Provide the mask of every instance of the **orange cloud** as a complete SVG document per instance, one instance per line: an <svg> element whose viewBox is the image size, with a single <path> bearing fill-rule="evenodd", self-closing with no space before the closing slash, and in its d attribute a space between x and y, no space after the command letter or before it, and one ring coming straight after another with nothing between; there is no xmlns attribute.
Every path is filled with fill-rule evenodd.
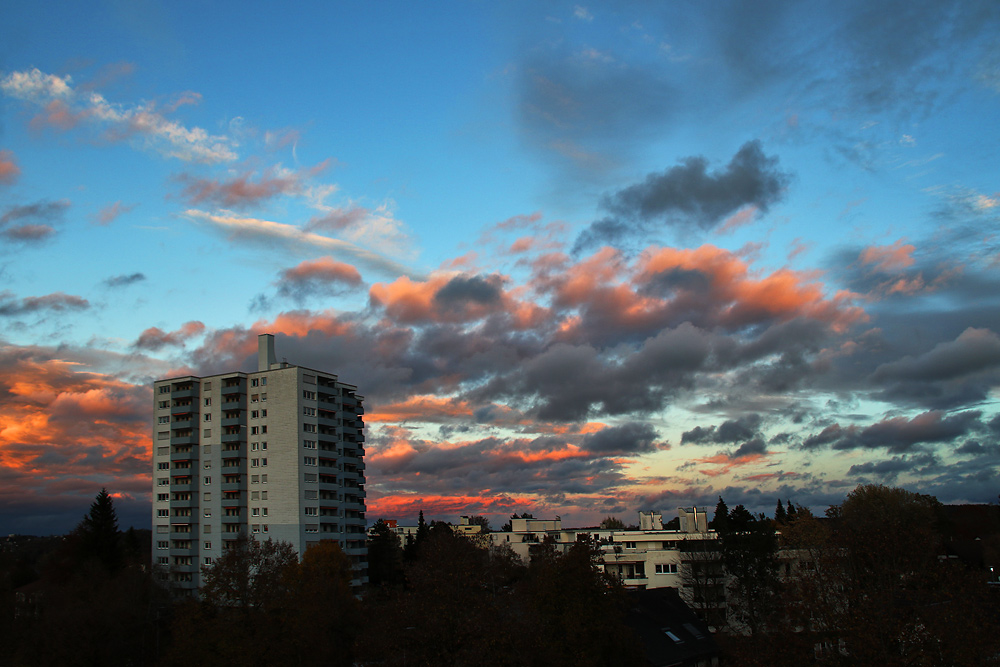
<svg viewBox="0 0 1000 667"><path fill-rule="evenodd" d="M326 160L311 168L294 172L278 167L267 170L257 180L253 180L254 173L248 171L227 181L198 178L185 174L177 176L176 180L184 185L181 196L193 204L209 202L228 208L238 208L251 205L255 205L279 195L287 194L294 195L303 193L303 182L329 168L330 161Z"/></svg>
<svg viewBox="0 0 1000 667"><path fill-rule="evenodd" d="M190 321L181 326L178 330L168 333L156 327L152 327L143 331L133 346L138 349L157 350L171 346L184 346L188 339L201 335L205 330L205 325L198 321Z"/></svg>
<svg viewBox="0 0 1000 667"><path fill-rule="evenodd" d="M913 265L914 261L912 255L916 247L910 244L903 245L902 238L893 244L888 246L871 246L862 251L859 257L860 262L865 265L873 265L874 269L886 272L898 271Z"/></svg>
<svg viewBox="0 0 1000 667"><path fill-rule="evenodd" d="M411 420L426 422L444 421L457 417L471 417L473 411L468 402L455 399L426 395L408 397L404 402L378 406L374 411L366 413L366 419L367 423L388 422L403 422Z"/></svg>
<svg viewBox="0 0 1000 667"><path fill-rule="evenodd" d="M283 271L281 275L282 280L299 282L315 280L333 282L341 282L353 285L361 284L361 276L357 269L352 265L336 261L327 256L311 261L307 260L290 269Z"/></svg>
<svg viewBox="0 0 1000 667"><path fill-rule="evenodd" d="M6 150L0 150L0 184L8 185L14 183L21 173L20 169L14 160L14 156L13 152Z"/></svg>
<svg viewBox="0 0 1000 667"><path fill-rule="evenodd" d="M493 496L479 495L434 495L412 494L391 494L368 498L367 513L370 517L390 518L401 517L415 518L421 510L429 520L435 517L451 517L460 515L483 514L509 514L515 509L522 511L534 509L534 502L529 499L517 499L506 494Z"/></svg>

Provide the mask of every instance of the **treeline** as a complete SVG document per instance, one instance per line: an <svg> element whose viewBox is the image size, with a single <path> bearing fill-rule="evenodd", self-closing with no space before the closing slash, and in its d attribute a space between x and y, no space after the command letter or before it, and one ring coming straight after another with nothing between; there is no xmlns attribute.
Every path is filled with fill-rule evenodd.
<svg viewBox="0 0 1000 667"><path fill-rule="evenodd" d="M416 538L403 545L384 522L376 522L369 541L369 586L360 594L351 588L351 562L333 542L321 542L299 558L288 544L242 538L208 569L200 600L175 600L156 582L141 544L118 528L111 497L103 490L80 525L36 564L0 554L0 665L240 665L381 665L540 665L627 666L644 664L641 646L624 622L627 599L619 584L602 573L600 545L584 538L562 554L551 539L536 544L527 565L508 548L458 535L447 524L420 522ZM955 530L937 499L894 488L861 485L822 518L790 503L770 518L719 502L713 522L720 539L685 540L683 581L696 611L717 627L725 665L975 665L996 663L1000 650L1000 609L983 570L958 559L943 558ZM995 536L984 541L987 552L997 547Z"/></svg>
<svg viewBox="0 0 1000 667"><path fill-rule="evenodd" d="M831 507L826 517L816 518L808 508L777 505L775 518L752 514L740 505L730 511L721 498L712 524L719 534L715 557L727 573L728 631L718 638L731 664L772 666L812 664L911 665L971 665L996 664L1000 655L999 593L987 584L987 574L978 564L947 556L954 532L945 508L934 497L877 485L863 485L850 492L841 505ZM999 545L995 534L978 544L988 559L996 557ZM983 525L984 533L996 527Z"/></svg>
<svg viewBox="0 0 1000 667"><path fill-rule="evenodd" d="M8 576L0 615L0 666L112 665L323 666L574 665L634 665L642 663L640 648L622 623L624 601L620 587L602 573L598 545L583 540L561 555L552 541L540 543L529 566L507 548L489 548L454 533L446 523L422 524L417 538L405 546L380 522L371 543L374 583L361 595L349 585L354 574L349 559L334 542L321 542L299 557L288 543L239 538L206 572L201 599L175 600L156 581L147 563L138 562L126 533L119 532L111 497L103 490L81 525L37 566L38 580L13 588Z"/></svg>

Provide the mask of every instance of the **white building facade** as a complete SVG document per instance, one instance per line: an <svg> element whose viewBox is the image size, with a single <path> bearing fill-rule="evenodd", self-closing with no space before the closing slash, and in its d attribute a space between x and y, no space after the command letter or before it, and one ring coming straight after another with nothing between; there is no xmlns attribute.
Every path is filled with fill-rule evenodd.
<svg viewBox="0 0 1000 667"><path fill-rule="evenodd" d="M367 581L363 413L363 399L356 386L340 382L336 375L276 361L272 334L258 336L258 371L253 373L233 372L203 377L185 376L159 380L154 383L152 548L154 562L178 591L195 591L201 584L201 568L212 563L241 532L261 540L269 538L289 542L301 555L309 545L324 540L336 540L355 564L355 585Z"/></svg>

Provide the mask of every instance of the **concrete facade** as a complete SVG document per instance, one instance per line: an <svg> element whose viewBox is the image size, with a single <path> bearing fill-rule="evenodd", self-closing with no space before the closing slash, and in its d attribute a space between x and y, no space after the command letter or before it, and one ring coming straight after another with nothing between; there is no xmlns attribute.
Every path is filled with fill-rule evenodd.
<svg viewBox="0 0 1000 667"><path fill-rule="evenodd" d="M193 592L201 585L201 570L220 556L229 542L245 532L255 539L272 539L290 542L299 553L320 540L336 540L350 557L357 571L355 585L366 581L365 501L363 401L355 386L340 382L336 375L275 361L273 336L264 333L258 337L258 372L231 372L204 377L184 376L154 382L153 453L153 560L174 589Z"/></svg>

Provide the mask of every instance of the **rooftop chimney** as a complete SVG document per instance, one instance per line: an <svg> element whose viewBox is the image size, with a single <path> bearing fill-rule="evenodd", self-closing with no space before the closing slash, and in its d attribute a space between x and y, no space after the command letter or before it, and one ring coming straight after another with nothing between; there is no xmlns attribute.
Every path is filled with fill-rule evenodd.
<svg viewBox="0 0 1000 667"><path fill-rule="evenodd" d="M258 337L258 372L269 370L272 365L276 363L275 349L274 344L274 336L271 334L260 334Z"/></svg>

